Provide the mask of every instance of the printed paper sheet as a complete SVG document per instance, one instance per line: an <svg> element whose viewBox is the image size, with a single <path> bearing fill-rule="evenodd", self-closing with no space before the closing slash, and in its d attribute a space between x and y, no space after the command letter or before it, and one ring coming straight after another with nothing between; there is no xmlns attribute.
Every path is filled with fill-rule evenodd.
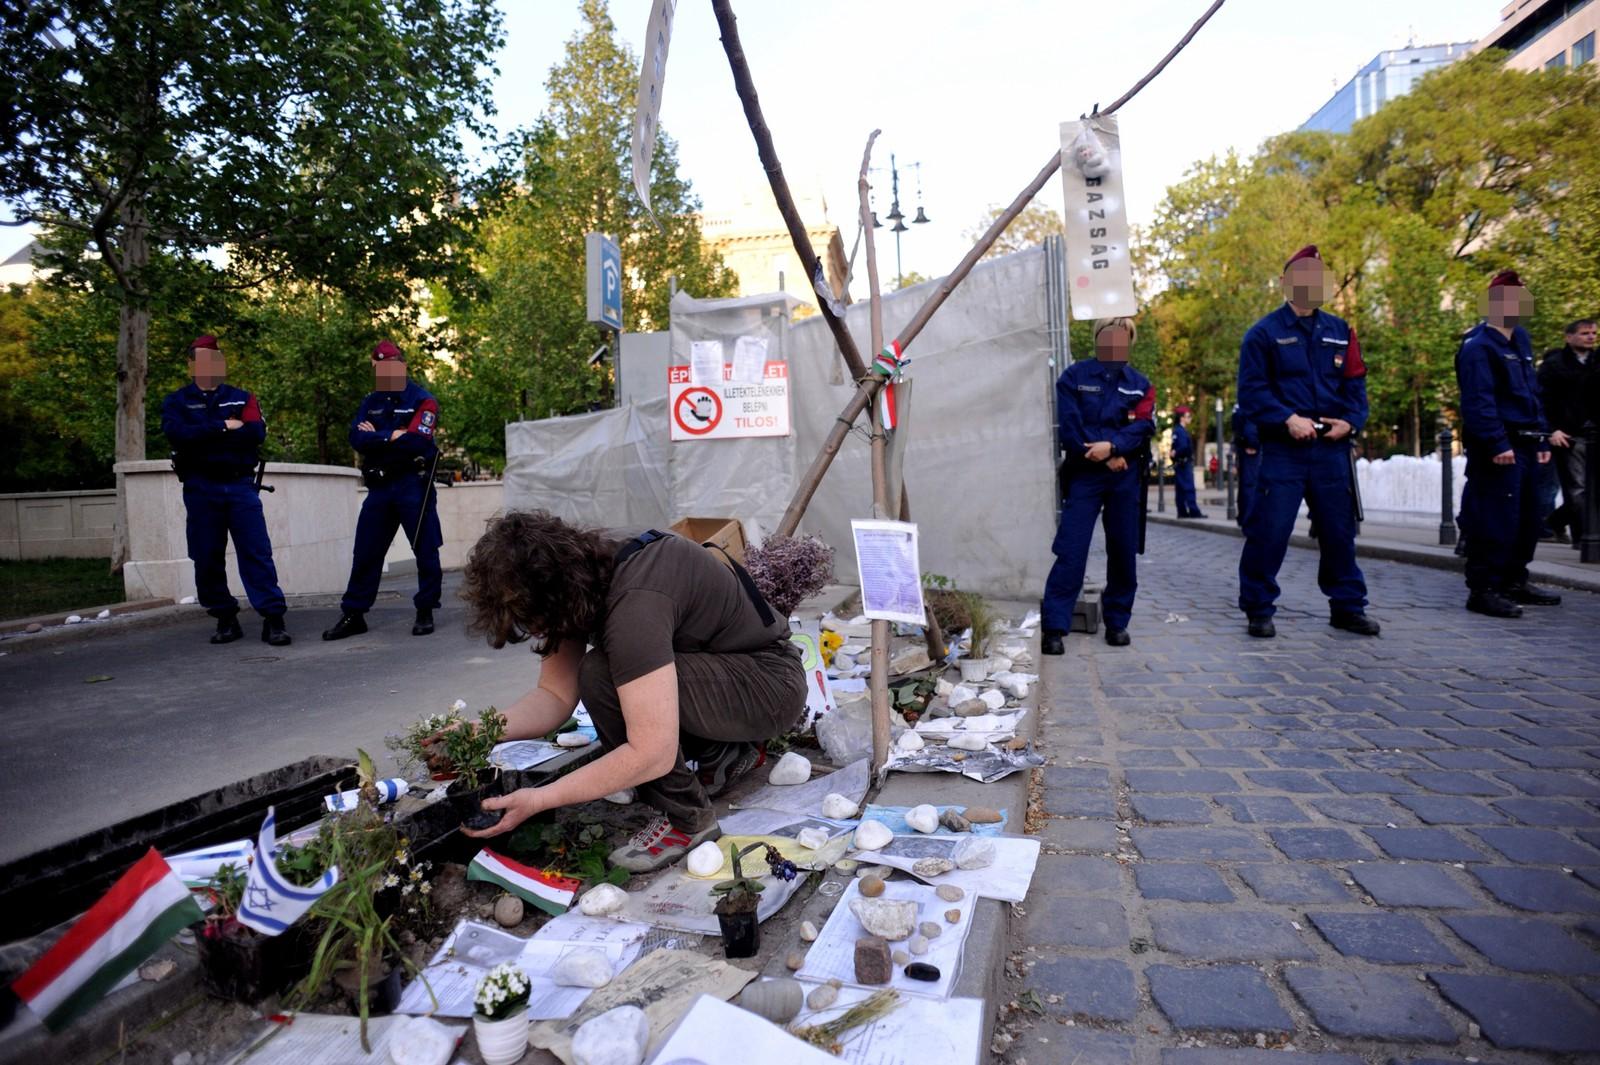
<svg viewBox="0 0 1600 1065"><path fill-rule="evenodd" d="M909 995L947 999L959 973L965 939L971 928L975 899L969 894L959 902L947 902L939 898L933 888L915 880L886 882L882 898L911 900L918 903L918 923L929 921L938 923L944 930L940 936L932 940L927 955L911 959L935 965L941 973L939 980L932 982L913 980L905 976L903 968L896 965L889 986ZM853 879L846 888L833 912L805 957L805 966L796 974L799 979L823 982L836 978L850 986L862 986L855 978L854 949L856 940L868 934L850 908L851 901L859 898L859 879ZM943 915L951 908L960 910L960 920L952 926ZM891 949L906 949L906 940L889 944Z"/></svg>

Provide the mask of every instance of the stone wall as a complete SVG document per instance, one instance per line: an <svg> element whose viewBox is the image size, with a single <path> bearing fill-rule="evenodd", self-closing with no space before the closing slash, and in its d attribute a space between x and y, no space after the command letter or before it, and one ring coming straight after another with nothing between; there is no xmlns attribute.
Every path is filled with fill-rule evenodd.
<svg viewBox="0 0 1600 1065"><path fill-rule="evenodd" d="M116 494L114 490L88 490L0 495L0 560L19 560L51 558L110 558L112 547Z"/></svg>

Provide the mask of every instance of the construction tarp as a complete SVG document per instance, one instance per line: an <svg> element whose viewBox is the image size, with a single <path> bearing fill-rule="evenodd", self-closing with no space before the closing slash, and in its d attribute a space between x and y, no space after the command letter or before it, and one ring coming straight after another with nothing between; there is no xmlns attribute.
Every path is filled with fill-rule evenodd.
<svg viewBox="0 0 1600 1065"><path fill-rule="evenodd" d="M921 569L993 596L1029 598L1040 594L1050 564L1055 518L1053 420L1045 254L1037 248L980 263L910 345L906 377L916 382L903 468L914 521L921 527ZM506 506L541 506L570 519L612 528L648 527L686 516L733 516L745 521L748 538L757 542L775 526L854 388L825 321L816 315L789 325L784 295L698 301L680 293L672 303L672 364L686 364L692 340L721 339L730 355L737 337L759 331L769 337L769 357L787 361L793 431L789 437L669 442L664 377L659 397L614 411L507 426ZM837 577L853 583L856 571L849 521L873 516L869 445L864 415L844 443L808 509L800 531L815 533L836 548ZM931 281L884 298L885 333L892 338L939 283ZM868 305L851 305L846 320L865 362L871 361Z"/></svg>

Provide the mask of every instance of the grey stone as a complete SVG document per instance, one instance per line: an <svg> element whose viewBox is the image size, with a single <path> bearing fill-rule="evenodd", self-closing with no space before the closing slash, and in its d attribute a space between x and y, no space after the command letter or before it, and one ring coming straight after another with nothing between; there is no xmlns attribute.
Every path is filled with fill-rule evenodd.
<svg viewBox="0 0 1600 1065"><path fill-rule="evenodd" d="M1226 795L1216 797L1216 802L1231 813L1235 820L1242 823L1302 823L1310 820L1290 798L1278 796L1245 796Z"/></svg>
<svg viewBox="0 0 1600 1065"><path fill-rule="evenodd" d="M1136 749L1122 752L1118 760L1124 768L1154 768L1179 767L1185 764L1176 752L1164 749Z"/></svg>
<svg viewBox="0 0 1600 1065"><path fill-rule="evenodd" d="M1329 789L1312 774L1299 770L1281 769L1279 770L1248 770L1243 774L1254 786L1271 791L1284 791L1303 794L1326 793Z"/></svg>
<svg viewBox="0 0 1600 1065"><path fill-rule="evenodd" d="M1399 749L1403 750L1437 748L1446 745L1443 741L1427 735L1421 732L1401 729L1379 729L1365 730L1354 730L1355 735L1377 747L1388 750Z"/></svg>
<svg viewBox="0 0 1600 1065"><path fill-rule="evenodd" d="M1367 833L1390 857L1406 860L1456 862L1479 861L1484 856L1448 830L1440 828L1368 828Z"/></svg>
<svg viewBox="0 0 1600 1065"><path fill-rule="evenodd" d="M1311 799L1309 804L1328 818L1363 825L1384 825L1401 820L1409 820L1409 815L1402 813L1385 799L1354 797Z"/></svg>
<svg viewBox="0 0 1600 1065"><path fill-rule="evenodd" d="M1505 750L1503 753L1508 757L1536 768L1570 768L1591 769L1600 768L1600 763L1584 751L1574 748L1548 748L1526 747Z"/></svg>
<svg viewBox="0 0 1600 1065"><path fill-rule="evenodd" d="M1116 960L1076 958L1050 958L1035 965L1030 974L1032 985L1063 997L1059 1004L1047 1004L1045 1008L1051 1012L1100 1021L1130 1021L1137 1013L1138 1001L1133 975L1126 965Z"/></svg>
<svg viewBox="0 0 1600 1065"><path fill-rule="evenodd" d="M1323 868L1309 865L1279 865L1249 864L1238 867L1237 872L1258 896L1267 902L1276 904L1339 903L1351 901L1351 895L1341 881Z"/></svg>
<svg viewBox="0 0 1600 1065"><path fill-rule="evenodd" d="M1385 913L1324 913L1306 914L1322 934L1341 954L1383 964L1459 964L1459 959L1435 937L1419 919L1413 916Z"/></svg>
<svg viewBox="0 0 1600 1065"><path fill-rule="evenodd" d="M1277 847L1292 860L1344 860L1373 858L1376 854L1345 830L1333 828L1298 827L1269 829L1269 834Z"/></svg>
<svg viewBox="0 0 1600 1065"><path fill-rule="evenodd" d="M1551 869L1532 869L1490 866L1476 866L1472 871L1489 891L1502 902L1519 909L1538 912L1600 914L1600 895L1570 875Z"/></svg>
<svg viewBox="0 0 1600 1065"><path fill-rule="evenodd" d="M1443 921L1459 936L1499 967L1519 972L1573 975L1600 973L1600 954L1571 936L1560 926L1552 922L1520 917L1472 915L1451 915Z"/></svg>
<svg viewBox="0 0 1600 1065"><path fill-rule="evenodd" d="M1252 1032L1284 1032L1293 1030L1293 1021L1274 995L1263 973L1249 966L1219 966L1196 969L1183 969L1162 965L1153 965L1145 969L1153 1000L1176 1028Z"/></svg>
<svg viewBox="0 0 1600 1065"><path fill-rule="evenodd" d="M1116 813L1114 798L1107 792L1061 789L1045 789L1043 803L1047 812L1056 816L1102 818L1114 818Z"/></svg>
<svg viewBox="0 0 1600 1065"><path fill-rule="evenodd" d="M1324 773L1324 779L1338 789L1349 794L1407 794L1417 790L1409 782L1382 772L1364 769L1360 770L1332 770Z"/></svg>
<svg viewBox="0 0 1600 1065"><path fill-rule="evenodd" d="M1013 1046L1012 1060L1026 1059L1031 1062L1071 1061L1075 1065L1131 1065L1134 1059L1135 1041L1131 1035L1079 1026L1070 1028L1057 1025L1035 1027L1024 1032Z"/></svg>
<svg viewBox="0 0 1600 1065"><path fill-rule="evenodd" d="M1052 894L1032 905L1028 913L1027 934L1029 943L1048 945L1103 948L1126 947L1130 937L1122 904L1112 899L1084 898L1069 894Z"/></svg>
<svg viewBox="0 0 1600 1065"><path fill-rule="evenodd" d="M1311 968L1291 968L1285 971L1285 980L1322 1029L1337 1036L1411 1042L1456 1043L1458 1035L1416 979L1384 973L1358 972Z"/></svg>
<svg viewBox="0 0 1600 1065"><path fill-rule="evenodd" d="M1109 821L1049 818L1045 821L1040 834L1047 846L1057 850L1099 853L1111 853L1117 850L1119 841L1114 823Z"/></svg>
<svg viewBox="0 0 1600 1065"><path fill-rule="evenodd" d="M1443 750L1426 752L1427 759L1444 770L1498 770L1510 767L1511 763L1499 753L1481 750Z"/></svg>
<svg viewBox="0 0 1600 1065"><path fill-rule="evenodd" d="M1258 839L1243 830L1212 828L1199 829L1177 828L1136 828L1129 833L1142 856L1148 859L1265 861L1273 859L1272 852Z"/></svg>
<svg viewBox="0 0 1600 1065"><path fill-rule="evenodd" d="M1101 768L1077 767L1048 767L1043 770L1045 787L1049 788L1110 789L1109 771Z"/></svg>
<svg viewBox="0 0 1600 1065"><path fill-rule="evenodd" d="M1136 794L1130 797L1130 803L1139 820L1154 823L1186 823L1209 824L1212 819L1209 805L1202 799L1174 796Z"/></svg>
<svg viewBox="0 0 1600 1065"><path fill-rule="evenodd" d="M1124 776L1131 791L1155 793L1177 793L1194 792L1212 794L1236 792L1240 787L1231 775L1221 770L1205 769L1184 769L1172 770L1150 769L1127 769Z"/></svg>
<svg viewBox="0 0 1600 1065"><path fill-rule="evenodd" d="M1502 1049L1520 1049L1565 1053L1582 1053L1600 1050L1600 1013L1574 993L1549 981L1478 974L1429 972L1429 976L1446 998L1474 1019L1490 1042Z"/></svg>
<svg viewBox="0 0 1600 1065"><path fill-rule="evenodd" d="M1477 901L1465 888L1442 869L1433 866L1378 862L1352 865L1347 868L1350 874L1380 905L1443 908L1461 908L1477 906Z"/></svg>
<svg viewBox="0 0 1600 1065"><path fill-rule="evenodd" d="M1530 771L1505 771L1495 775L1501 780L1512 785L1526 794L1538 797L1567 796L1592 798L1600 797L1600 784L1591 777L1582 774L1557 771L1534 772Z"/></svg>
<svg viewBox="0 0 1600 1065"><path fill-rule="evenodd" d="M1496 801L1491 805L1522 823L1537 826L1592 827L1600 824L1600 814L1574 801L1556 799L1508 798Z"/></svg>
<svg viewBox="0 0 1600 1065"><path fill-rule="evenodd" d="M1548 829L1518 828L1479 828L1472 833L1511 861L1526 864L1575 866L1600 864L1600 852Z"/></svg>
<svg viewBox="0 0 1600 1065"><path fill-rule="evenodd" d="M1115 861L1096 857L1042 855L1037 862L1034 881L1037 885L1048 885L1049 891L1076 895L1095 894L1121 895L1123 885L1120 867Z"/></svg>
<svg viewBox="0 0 1600 1065"><path fill-rule="evenodd" d="M1319 750L1282 750L1268 752L1267 757L1275 764L1283 768L1300 770L1315 769L1344 769L1344 763L1335 756ZM1317 724L1330 727L1325 719L1318 718Z"/></svg>
<svg viewBox="0 0 1600 1065"><path fill-rule="evenodd" d="M1502 796L1509 794L1505 787L1478 774L1462 771L1435 770L1431 771L1413 771L1406 774L1407 778L1420 787L1430 792L1443 795Z"/></svg>
<svg viewBox="0 0 1600 1065"><path fill-rule="evenodd" d="M1450 824L1489 825L1505 822L1505 817L1477 800L1465 798L1435 796L1403 795L1397 799L1426 824Z"/></svg>
<svg viewBox="0 0 1600 1065"><path fill-rule="evenodd" d="M1148 914L1157 944L1161 949L1191 957L1230 961L1256 961L1264 958L1285 959L1310 959L1315 955L1285 917L1272 913L1244 912L1184 911L1153 909Z"/></svg>
<svg viewBox="0 0 1600 1065"><path fill-rule="evenodd" d="M1202 748L1189 751L1189 755L1200 767L1221 769L1236 768L1252 768L1265 766L1259 756L1247 750L1219 749Z"/></svg>
<svg viewBox="0 0 1600 1065"><path fill-rule="evenodd" d="M1133 867L1139 891L1146 899L1167 899L1186 902L1232 902L1235 896L1214 870L1205 865L1185 863L1140 863Z"/></svg>

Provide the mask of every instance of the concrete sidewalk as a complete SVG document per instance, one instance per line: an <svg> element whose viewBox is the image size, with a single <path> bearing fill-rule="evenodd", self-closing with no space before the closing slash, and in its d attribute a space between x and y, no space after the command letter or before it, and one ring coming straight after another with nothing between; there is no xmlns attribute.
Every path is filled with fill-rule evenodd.
<svg viewBox="0 0 1600 1065"><path fill-rule="evenodd" d="M1362 523L1356 542L1357 556L1384 559L1458 572L1464 569L1464 560L1454 554L1454 548L1438 545L1438 524L1403 524L1369 521ZM1536 583L1590 591L1600 591L1600 565L1581 563L1579 551L1568 545L1545 542L1538 545L1534 561L1530 565L1530 574ZM1178 520L1170 500L1166 512L1150 511L1149 521L1241 537L1242 533L1234 522L1226 519L1225 503L1221 496L1207 494L1199 497L1206 518ZM1301 517L1291 540L1291 546L1316 549L1318 543L1309 536L1309 520Z"/></svg>

